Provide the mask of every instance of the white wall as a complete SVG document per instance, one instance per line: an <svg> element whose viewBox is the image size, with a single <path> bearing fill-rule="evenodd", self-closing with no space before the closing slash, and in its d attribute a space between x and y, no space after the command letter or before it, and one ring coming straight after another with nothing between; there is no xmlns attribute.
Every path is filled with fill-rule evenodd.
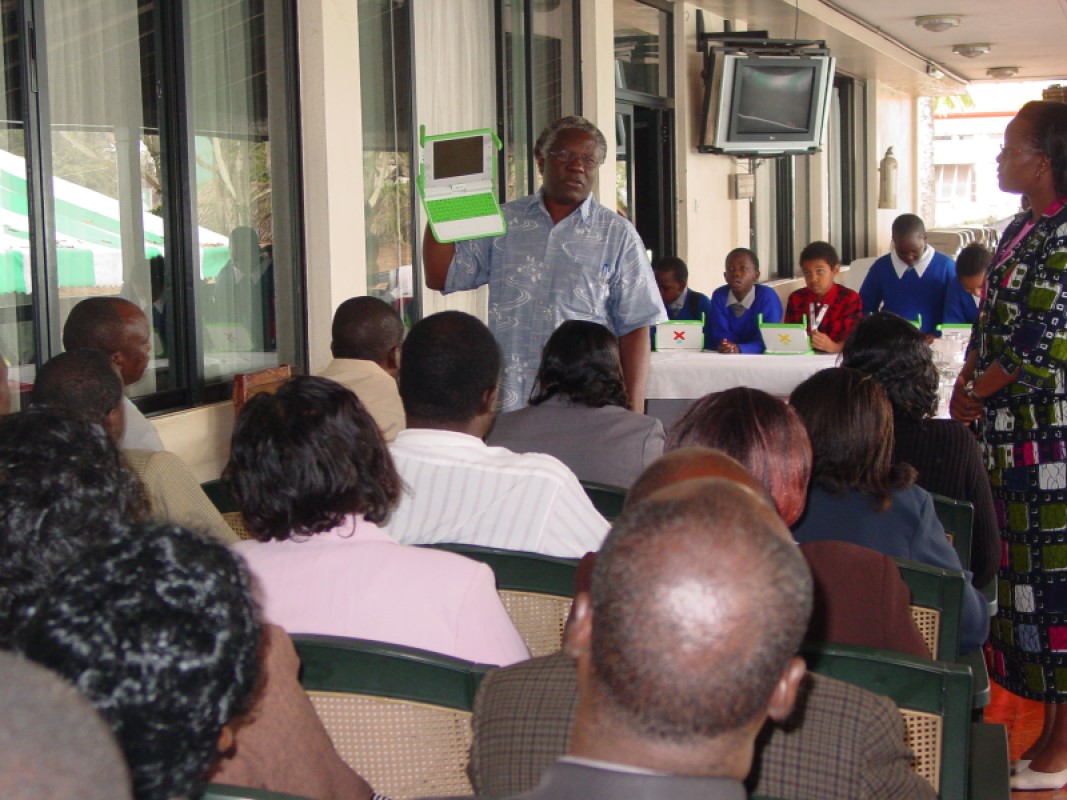
<svg viewBox="0 0 1067 800"><path fill-rule="evenodd" d="M722 284L725 256L734 247L748 245L749 215L750 200L729 200L729 183L731 174L748 172L745 166L732 157L698 152L704 85L701 75L703 59L696 49L696 5L687 3L678 7L685 39L675 42L675 56L681 60L684 79L676 82L677 106L686 108L685 114L679 113L677 131L678 192L679 198L678 212L679 236L679 254L686 262L690 272L690 285L706 294ZM723 18L704 12L706 31L723 30Z"/></svg>

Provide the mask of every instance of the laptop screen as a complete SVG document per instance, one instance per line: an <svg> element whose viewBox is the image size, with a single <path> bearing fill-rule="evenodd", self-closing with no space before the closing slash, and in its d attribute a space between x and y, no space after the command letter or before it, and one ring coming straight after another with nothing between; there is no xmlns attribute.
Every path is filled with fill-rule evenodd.
<svg viewBox="0 0 1067 800"><path fill-rule="evenodd" d="M436 181L461 176L477 175L483 172L483 153L484 136L478 136L441 140L433 142L433 171L432 180Z"/></svg>

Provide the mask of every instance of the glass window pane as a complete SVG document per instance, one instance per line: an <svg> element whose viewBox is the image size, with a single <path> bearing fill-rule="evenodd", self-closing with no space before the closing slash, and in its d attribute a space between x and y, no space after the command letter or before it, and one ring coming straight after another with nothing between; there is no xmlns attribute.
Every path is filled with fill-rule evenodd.
<svg viewBox="0 0 1067 800"><path fill-rule="evenodd" d="M275 217L275 207L289 190L285 96L296 88L288 86L281 4L270 0L190 0L186 4L190 79L188 105L196 161L192 189L197 228L195 235L198 277L197 315L202 337L204 377L209 382L228 379L233 374L298 360L293 344L296 334L294 302L286 288L296 286L290 220Z"/></svg>
<svg viewBox="0 0 1067 800"><path fill-rule="evenodd" d="M155 89L156 62L155 41L156 10L154 3L135 0L47 0L44 5L46 23L52 202L55 222L55 261L49 264L49 280L57 287L61 326L71 307L86 296L122 296L140 305L154 330L154 356L143 378L130 389L137 396L178 385L166 359L173 344L173 298L165 244L157 97Z"/></svg>
<svg viewBox="0 0 1067 800"><path fill-rule="evenodd" d="M410 74L411 52L410 10L407 0L360 0L358 6L360 67L361 117L362 122L366 236L367 292L392 304L403 318L410 310L412 295L412 203L414 187L411 182L411 152L412 148Z"/></svg>
<svg viewBox="0 0 1067 800"><path fill-rule="evenodd" d="M573 0L558 0L552 3L533 5L531 14L527 17L523 0L504 0L500 7L503 36L502 79L504 83L506 117L504 135L508 157L506 196L508 200L523 196L539 188L540 177L532 166L534 143L545 126L563 116L579 113L576 45L578 38ZM527 47L531 56L527 60Z"/></svg>
<svg viewBox="0 0 1067 800"><path fill-rule="evenodd" d="M34 378L35 339L32 314L33 284L30 266L25 130L22 115L22 88L21 65L18 55L21 43L16 0L4 0L0 5L0 37L4 42L0 95L3 99L3 118L0 122L0 205L4 222L0 230L0 355L10 366L8 375L13 411L20 406L18 384L31 384Z"/></svg>
<svg viewBox="0 0 1067 800"><path fill-rule="evenodd" d="M670 96L666 80L668 71L661 67L667 62L667 51L669 14L635 0L614 0L614 40L616 75L616 88L660 96Z"/></svg>

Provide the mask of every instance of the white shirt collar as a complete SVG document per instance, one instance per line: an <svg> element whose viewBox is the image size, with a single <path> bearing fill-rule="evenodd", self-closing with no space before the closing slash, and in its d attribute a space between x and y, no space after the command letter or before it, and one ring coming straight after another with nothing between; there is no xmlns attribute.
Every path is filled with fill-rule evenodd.
<svg viewBox="0 0 1067 800"><path fill-rule="evenodd" d="M738 302L742 304L746 310L752 307L755 299L756 288L756 284L753 284L746 296L739 301L736 298L731 289L728 289L728 300L727 307L731 306Z"/></svg>
<svg viewBox="0 0 1067 800"><path fill-rule="evenodd" d="M689 291L687 287L670 306L670 309L675 312L682 310L685 306L686 301Z"/></svg>
<svg viewBox="0 0 1067 800"><path fill-rule="evenodd" d="M652 775L659 776L667 774L659 771L630 765L591 759L573 755L563 755L558 758L559 762L569 763L597 769L640 775Z"/></svg>
<svg viewBox="0 0 1067 800"><path fill-rule="evenodd" d="M921 278L926 269L932 261L935 251L933 247L927 244L922 255L914 266L916 274ZM890 254L893 266L898 278L902 278L905 273L909 268L907 264L901 260L894 249L891 249Z"/></svg>

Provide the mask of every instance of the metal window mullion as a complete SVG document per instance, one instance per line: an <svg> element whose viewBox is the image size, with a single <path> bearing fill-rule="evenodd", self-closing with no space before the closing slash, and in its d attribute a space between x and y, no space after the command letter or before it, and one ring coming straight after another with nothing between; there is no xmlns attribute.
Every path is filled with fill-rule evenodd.
<svg viewBox="0 0 1067 800"><path fill-rule="evenodd" d="M61 349L61 329L59 317L58 270L55 239L55 223L50 138L51 120L48 97L47 51L44 24L44 0L31 0L20 6L21 53L25 67L24 80L23 111L26 124L26 167L29 246L31 269L35 361L39 366ZM55 265L54 280L50 279L48 265Z"/></svg>
<svg viewBox="0 0 1067 800"><path fill-rule="evenodd" d="M179 385L184 383L189 405L200 403L205 378L203 358L203 335L198 322L197 310L198 256L195 239L196 223L193 194L195 185L195 134L190 123L189 106L190 66L186 57L186 44L188 40L187 3L167 3L159 2L156 32L160 55L159 106L161 160L162 164L161 186L165 211L164 228L167 254L172 270L175 306L179 313L175 314L174 349L170 356L171 367L177 369Z"/></svg>

